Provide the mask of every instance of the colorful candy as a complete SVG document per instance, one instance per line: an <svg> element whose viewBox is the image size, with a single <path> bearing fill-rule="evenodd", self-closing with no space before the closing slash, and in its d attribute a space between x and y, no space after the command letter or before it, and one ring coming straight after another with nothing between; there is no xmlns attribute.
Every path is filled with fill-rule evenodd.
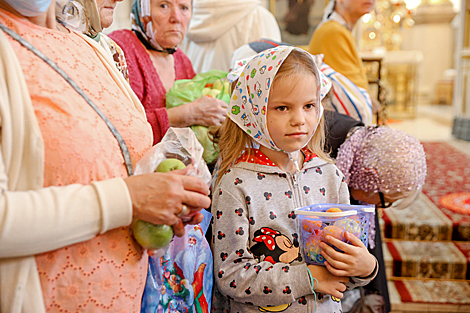
<svg viewBox="0 0 470 313"><path fill-rule="evenodd" d="M358 211L357 215L337 214L344 211L335 205L318 212L330 212L325 216L316 216L313 214L307 217L299 215L299 226L301 233L302 246L304 253L305 261L309 264L323 265L325 260L321 253L320 243L323 241L333 247L336 251L341 251L326 241L326 236L330 236L344 242L348 242L345 238L345 232L352 234L359 238L365 244L367 244L370 213Z"/></svg>

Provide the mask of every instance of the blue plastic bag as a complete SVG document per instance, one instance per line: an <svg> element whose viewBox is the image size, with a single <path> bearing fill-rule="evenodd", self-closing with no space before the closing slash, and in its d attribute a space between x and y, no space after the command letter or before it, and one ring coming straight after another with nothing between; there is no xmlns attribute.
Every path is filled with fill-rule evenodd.
<svg viewBox="0 0 470 313"><path fill-rule="evenodd" d="M166 251L159 250L149 257L149 267L146 284L142 300L141 313L165 313L169 312L192 313L210 313L213 281L213 261L211 249L205 237L206 232L213 214L205 210L201 210L204 218L201 224L185 226L185 235L181 237L174 237Z"/></svg>

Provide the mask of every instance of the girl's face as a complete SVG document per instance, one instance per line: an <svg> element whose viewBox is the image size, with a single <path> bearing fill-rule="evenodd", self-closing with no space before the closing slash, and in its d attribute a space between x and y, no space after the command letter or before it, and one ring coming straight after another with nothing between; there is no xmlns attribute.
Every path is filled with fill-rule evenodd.
<svg viewBox="0 0 470 313"><path fill-rule="evenodd" d="M293 152L298 150L305 146L311 138L316 128L318 107L317 98L317 79L313 74L307 73L301 73L293 76L283 77L275 81L271 89L268 102L267 117L267 123L269 134L277 147L287 152Z"/></svg>
<svg viewBox="0 0 470 313"><path fill-rule="evenodd" d="M157 43L164 48L173 48L180 44L183 40L188 27L191 16L191 0L151 0L151 14L154 37Z"/></svg>

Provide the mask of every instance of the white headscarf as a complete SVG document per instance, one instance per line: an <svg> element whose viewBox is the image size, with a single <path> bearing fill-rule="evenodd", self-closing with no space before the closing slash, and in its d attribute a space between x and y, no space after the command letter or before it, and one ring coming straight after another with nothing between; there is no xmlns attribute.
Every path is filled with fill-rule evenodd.
<svg viewBox="0 0 470 313"><path fill-rule="evenodd" d="M321 101L331 88L331 81L323 75L316 65L314 56L299 48L292 46L280 46L266 50L250 58L237 62L236 68L228 74L228 79L232 82L238 79L236 86L232 94L228 111L229 118L233 121L249 135L250 135L255 142L272 150L286 152L277 147L271 138L267 126L267 109L269 94L274 78L279 68L288 55L294 50L301 51L311 57L312 61L315 65L315 73L317 85L312 87L316 88L319 96L317 106L317 122L316 129L323 113L323 109ZM288 153L290 158L298 168L294 158Z"/></svg>

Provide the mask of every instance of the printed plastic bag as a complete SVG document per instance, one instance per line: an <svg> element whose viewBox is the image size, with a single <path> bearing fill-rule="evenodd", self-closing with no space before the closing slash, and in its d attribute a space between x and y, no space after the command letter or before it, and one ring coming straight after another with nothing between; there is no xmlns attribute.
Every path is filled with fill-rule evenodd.
<svg viewBox="0 0 470 313"><path fill-rule="evenodd" d="M143 294L141 312L146 313L189 312L206 313L210 312L213 282L213 260L210 247L205 236L212 214L203 209L204 221L198 225L186 225L184 237L175 237L164 255L155 254L150 256L146 286Z"/></svg>
<svg viewBox="0 0 470 313"><path fill-rule="evenodd" d="M223 71L215 70L210 70L210 71L196 75L193 79L177 80L172 88L168 92L166 95L166 107L171 108L194 101L202 96L207 95L224 101L228 104L230 101L230 86L226 78L228 73ZM203 158L209 165L217 159L218 151L208 136L208 128L203 126L199 126L191 126L191 128L196 134L197 138L204 148Z"/></svg>
<svg viewBox="0 0 470 313"><path fill-rule="evenodd" d="M210 247L205 237L205 233L209 225L212 214L203 209L204 221L197 225L186 225L184 237L174 237L168 246L159 250L149 251L149 264L146 285L142 299L141 312L208 312L211 305L211 300L213 281L213 261ZM160 143L151 148L136 165L135 175L154 172L160 162L168 158L174 158L180 160L187 165L193 164L193 168L189 175L199 177L209 184L211 176L206 164L202 157L203 149L192 130L188 128L170 128Z"/></svg>

